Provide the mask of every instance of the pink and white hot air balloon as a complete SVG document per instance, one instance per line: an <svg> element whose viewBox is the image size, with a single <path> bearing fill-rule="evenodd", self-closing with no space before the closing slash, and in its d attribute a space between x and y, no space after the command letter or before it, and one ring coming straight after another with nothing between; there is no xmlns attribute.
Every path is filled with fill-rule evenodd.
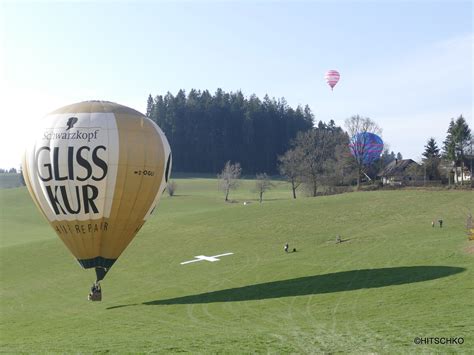
<svg viewBox="0 0 474 355"><path fill-rule="evenodd" d="M340 77L340 76L339 72L335 70L329 70L325 75L325 79L328 84L331 88L332 91L334 87L338 82Z"/></svg>

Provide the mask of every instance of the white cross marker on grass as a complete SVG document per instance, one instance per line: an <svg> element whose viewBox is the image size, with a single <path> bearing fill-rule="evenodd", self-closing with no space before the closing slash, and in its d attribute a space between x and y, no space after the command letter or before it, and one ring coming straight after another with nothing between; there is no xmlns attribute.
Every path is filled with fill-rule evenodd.
<svg viewBox="0 0 474 355"><path fill-rule="evenodd" d="M226 253L213 256L207 256L203 255L195 256L196 259L191 260L189 261L181 262L181 265L201 261L207 261L212 262L219 261L218 257L227 256L227 255L231 255L233 254L231 251L230 253Z"/></svg>

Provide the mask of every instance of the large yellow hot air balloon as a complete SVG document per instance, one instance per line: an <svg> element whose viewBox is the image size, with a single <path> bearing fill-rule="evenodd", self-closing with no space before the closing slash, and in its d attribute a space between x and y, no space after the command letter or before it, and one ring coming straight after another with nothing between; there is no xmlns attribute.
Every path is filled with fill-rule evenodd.
<svg viewBox="0 0 474 355"><path fill-rule="evenodd" d="M26 150L23 163L23 172L28 189L35 203L69 250L84 268L96 268L97 282L102 279L136 234L157 205L168 180L171 168L171 152L167 139L159 127L152 121L133 109L108 101L87 101L63 107L44 117L35 133L35 137Z"/></svg>

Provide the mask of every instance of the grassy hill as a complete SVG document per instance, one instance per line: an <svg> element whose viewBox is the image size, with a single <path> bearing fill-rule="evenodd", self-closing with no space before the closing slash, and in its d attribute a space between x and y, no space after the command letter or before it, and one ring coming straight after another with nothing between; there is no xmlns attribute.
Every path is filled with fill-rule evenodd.
<svg viewBox="0 0 474 355"><path fill-rule="evenodd" d="M474 346L474 255L468 252L474 243L467 242L464 229L466 214L474 211L474 193L469 191L431 191L413 190L363 192L323 197L290 199L291 192L284 182L278 182L274 190L265 195L265 202L259 205L252 181L245 181L239 190L230 194L235 203L225 203L214 179L178 179L177 196L163 198L156 212L116 263L103 283L103 301L94 303L85 300L94 276L92 270L83 271L36 210L25 188L0 190L1 265L0 352L13 352L224 352L237 353L260 352L298 353L321 352L474 352ZM414 337L464 337L463 345L414 345ZM184 265L179 263L201 255L211 256L227 252L235 253L216 262L203 261ZM444 218L443 228L431 228L431 220ZM286 241L296 253L284 253L283 246ZM336 234L342 235L344 242L335 245Z"/></svg>

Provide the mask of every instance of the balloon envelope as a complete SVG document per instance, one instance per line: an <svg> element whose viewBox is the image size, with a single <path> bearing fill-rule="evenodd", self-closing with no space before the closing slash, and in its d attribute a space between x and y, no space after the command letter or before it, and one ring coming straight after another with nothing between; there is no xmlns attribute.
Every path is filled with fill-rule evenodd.
<svg viewBox="0 0 474 355"><path fill-rule="evenodd" d="M363 132L353 136L350 143L350 147L352 155L359 161L366 165L367 165L379 158L383 150L383 142L381 138L377 135L373 133L367 132Z"/></svg>
<svg viewBox="0 0 474 355"><path fill-rule="evenodd" d="M166 137L157 125L140 113L130 108L114 103L103 101L87 101L63 107L49 114L40 121L35 138L26 149L23 162L23 172L28 189L35 203L69 250L84 268L96 268L98 279L102 278L138 232L157 204L168 180L171 168L171 151Z"/></svg>
<svg viewBox="0 0 474 355"><path fill-rule="evenodd" d="M325 79L328 85L333 89L334 87L338 82L340 78L340 75L338 71L334 70L329 70L325 75Z"/></svg>

